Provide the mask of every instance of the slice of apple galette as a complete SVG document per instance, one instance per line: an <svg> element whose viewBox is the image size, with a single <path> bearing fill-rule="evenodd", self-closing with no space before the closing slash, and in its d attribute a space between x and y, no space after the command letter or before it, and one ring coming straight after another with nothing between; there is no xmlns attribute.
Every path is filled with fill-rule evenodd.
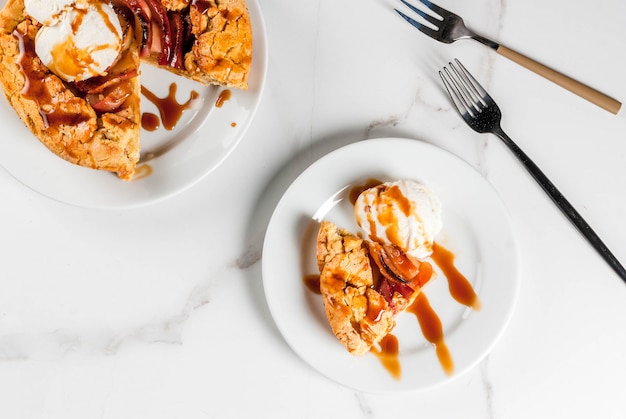
<svg viewBox="0 0 626 419"><path fill-rule="evenodd" d="M435 274L430 263L411 260L399 249L360 238L328 221L322 221L317 238L316 256L320 275L320 287L326 315L334 334L352 355L363 355L392 331L396 323L396 317L412 303L425 285L435 278Z"/></svg>

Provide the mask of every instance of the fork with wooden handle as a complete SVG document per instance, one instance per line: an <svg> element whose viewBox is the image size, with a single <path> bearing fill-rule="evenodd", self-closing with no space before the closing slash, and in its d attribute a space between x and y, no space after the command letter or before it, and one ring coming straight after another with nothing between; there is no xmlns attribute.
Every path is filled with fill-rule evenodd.
<svg viewBox="0 0 626 419"><path fill-rule="evenodd" d="M445 43L451 43L460 39L473 39L493 49L499 54L536 73L590 102L614 114L618 113L621 107L620 102L592 88L506 47L473 32L466 27L461 17L426 0L419 0L431 13L421 10L404 0L399 0L436 29L430 27L419 22L400 11L395 9L398 14L423 33L438 41Z"/></svg>

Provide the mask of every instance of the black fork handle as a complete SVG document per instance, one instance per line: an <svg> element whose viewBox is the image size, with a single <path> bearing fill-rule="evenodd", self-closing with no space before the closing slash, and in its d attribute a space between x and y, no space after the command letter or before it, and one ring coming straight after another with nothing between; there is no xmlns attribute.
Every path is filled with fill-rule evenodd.
<svg viewBox="0 0 626 419"><path fill-rule="evenodd" d="M523 164L528 171L563 213L587 240L593 247L625 283L626 281L626 270L590 226L548 178L539 168L517 145L500 127L493 131L509 148Z"/></svg>

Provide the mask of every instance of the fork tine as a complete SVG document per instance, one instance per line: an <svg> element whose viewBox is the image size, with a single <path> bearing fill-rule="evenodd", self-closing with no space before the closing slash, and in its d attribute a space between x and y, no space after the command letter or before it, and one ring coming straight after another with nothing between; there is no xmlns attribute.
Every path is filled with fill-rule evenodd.
<svg viewBox="0 0 626 419"><path fill-rule="evenodd" d="M447 67L443 69L450 77L457 90L467 106L479 114L486 105L481 99L473 85L468 81L467 77L464 77L451 61L450 66L452 73Z"/></svg>
<svg viewBox="0 0 626 419"><path fill-rule="evenodd" d="M476 99L480 100L484 106L487 106L487 99L491 99L489 95L486 91L482 86L463 65L459 60L455 58L455 62L458 66L454 66L451 62L450 64L452 68L457 74L464 82L464 83L474 95Z"/></svg>
<svg viewBox="0 0 626 419"><path fill-rule="evenodd" d="M461 114L464 111L474 117L484 109L491 105L495 105L492 99L482 86L462 64L457 58L454 61L449 63L450 68L444 67L439 73L445 86L458 109Z"/></svg>
<svg viewBox="0 0 626 419"><path fill-rule="evenodd" d="M476 116L475 115L473 106L467 103L466 99L462 95L457 83L454 81L454 77L450 72L447 67L443 67L443 71L439 71L439 74L448 93L458 111L461 115L468 114L472 117Z"/></svg>
<svg viewBox="0 0 626 419"><path fill-rule="evenodd" d="M419 30L423 33L431 37L436 37L437 33L437 30L435 30L413 19L402 12L396 9L394 9L399 15L413 26Z"/></svg>
<svg viewBox="0 0 626 419"><path fill-rule="evenodd" d="M447 16L454 16L454 14L443 8L433 3L428 0L419 0L419 1L431 10L443 18ZM400 0L403 1L404 4L404 0Z"/></svg>
<svg viewBox="0 0 626 419"><path fill-rule="evenodd" d="M443 18L437 18L428 14L422 10L416 7L404 0L400 0L401 2L414 12L421 16L423 19L437 27L441 24ZM421 2L427 6L429 2L425 2L424 0L420 0Z"/></svg>

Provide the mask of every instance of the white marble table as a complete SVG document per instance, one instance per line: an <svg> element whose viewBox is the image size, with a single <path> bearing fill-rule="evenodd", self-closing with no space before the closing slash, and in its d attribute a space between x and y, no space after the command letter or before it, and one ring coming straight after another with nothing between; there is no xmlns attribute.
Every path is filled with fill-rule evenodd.
<svg viewBox="0 0 626 419"><path fill-rule="evenodd" d="M610 270L495 137L471 132L451 107L435 71L456 56L484 83L504 111L504 129L520 144L586 218L619 259L626 263L626 118L603 111L469 40L446 46L426 38L399 19L391 10L392 0L311 1L261 0L269 48L267 84L258 113L242 142L216 171L188 190L164 202L129 210L86 209L57 202L30 190L4 170L0 171L0 244L0 418L120 419L125 418L387 418L391 417L542 418L623 418L626 369L626 285ZM264 296L261 273L262 242L272 211L289 184L316 159L341 146L364 139L389 136L415 138L448 150L473 165L496 189L510 213L521 261L522 283L515 314L497 346L475 369L445 385L429 391L387 395L361 393L333 383L303 362L286 343L273 322ZM440 0L440 4L457 12L476 30L621 100L626 100L626 3L616 0L592 3L561 0L458 1Z"/></svg>

